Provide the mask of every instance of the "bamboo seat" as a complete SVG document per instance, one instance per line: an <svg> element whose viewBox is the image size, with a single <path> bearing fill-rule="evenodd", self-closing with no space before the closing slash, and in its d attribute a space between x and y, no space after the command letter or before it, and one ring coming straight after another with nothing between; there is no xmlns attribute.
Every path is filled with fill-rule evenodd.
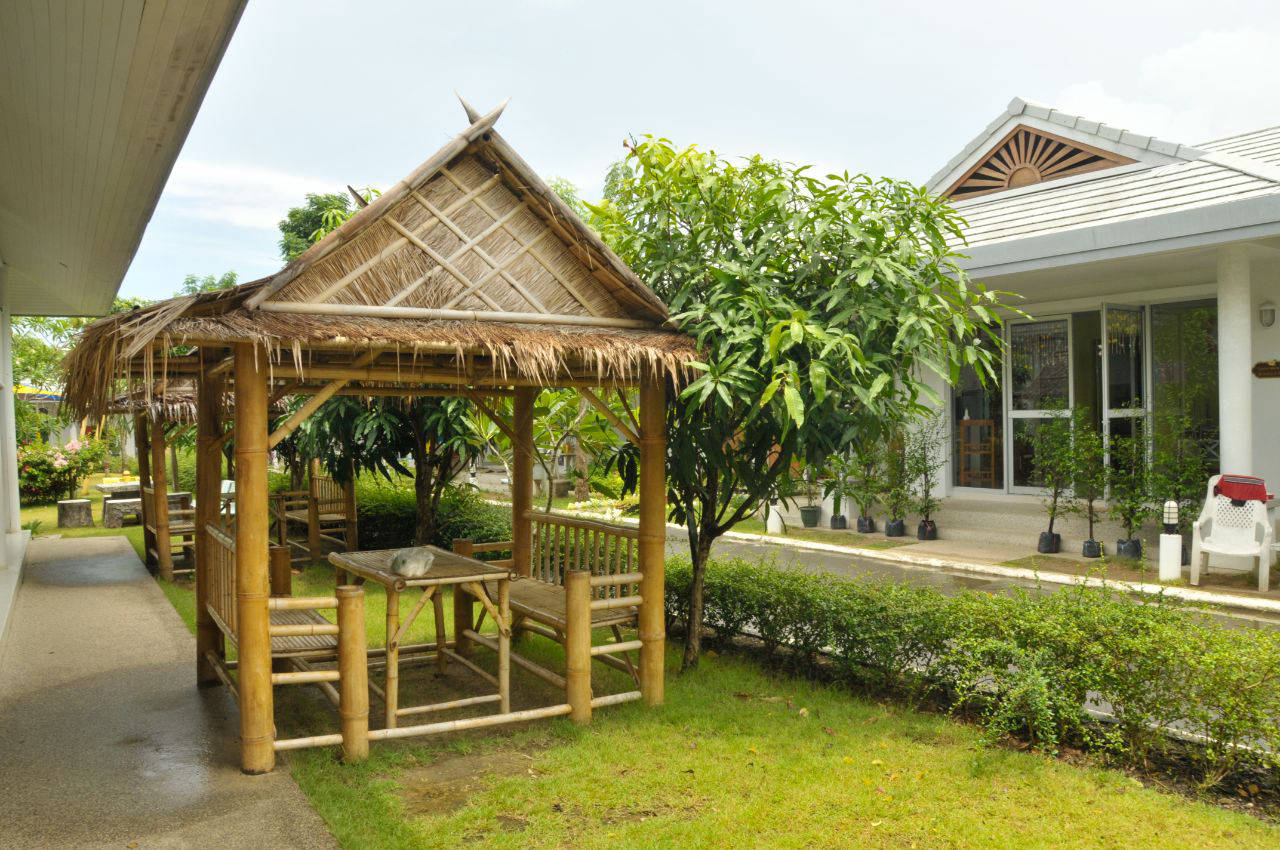
<svg viewBox="0 0 1280 850"><path fill-rule="evenodd" d="M303 636L271 636L271 653L273 657L304 657L311 658L336 655L338 644L337 636L332 635L307 635ZM269 622L273 625L331 625L331 621L313 609L289 610L271 610Z"/></svg>
<svg viewBox="0 0 1280 850"><path fill-rule="evenodd" d="M566 596L563 587L532 578L518 578L512 582L510 592L510 607L513 612L561 631L567 627ZM631 624L635 622L638 612L635 606L608 610L596 610L591 612L591 625L593 629Z"/></svg>

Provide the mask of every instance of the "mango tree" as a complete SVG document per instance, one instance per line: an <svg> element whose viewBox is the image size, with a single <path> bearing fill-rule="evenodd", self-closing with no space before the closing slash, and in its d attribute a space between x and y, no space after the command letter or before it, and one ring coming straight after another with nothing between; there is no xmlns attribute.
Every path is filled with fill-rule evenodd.
<svg viewBox="0 0 1280 850"><path fill-rule="evenodd" d="M947 240L961 241L961 220L946 202L911 184L845 173L817 179L804 168L756 157L733 161L693 146L678 149L666 140L646 136L610 174L604 202L590 207L593 226L671 308L674 324L697 339L703 355L693 379L670 389L667 415L670 518L686 527L693 569L689 600L690 626L683 665L696 665L701 645L703 577L713 542L723 533L761 508L796 461L818 463L830 455L884 437L885 425L919 416L936 397L925 381L928 372L953 380L965 364L993 379L1001 296L968 280Z"/></svg>

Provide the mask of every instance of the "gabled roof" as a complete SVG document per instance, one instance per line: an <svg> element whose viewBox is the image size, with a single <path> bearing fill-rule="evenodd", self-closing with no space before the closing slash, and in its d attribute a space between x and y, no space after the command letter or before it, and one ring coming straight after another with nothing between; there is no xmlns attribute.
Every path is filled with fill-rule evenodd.
<svg viewBox="0 0 1280 850"><path fill-rule="evenodd" d="M169 299L129 313L104 318L87 327L65 363L68 401L74 410L96 413L109 407L114 382L123 377L150 399L156 380L192 374L197 364L237 343L253 343L301 383L336 371L361 371L348 390L376 392L392 377L409 374L424 385L459 384L563 386L565 381L588 385L631 384L646 372L681 379L698 354L693 339L671 328L665 305L533 171L492 128L503 107L481 116L464 103L471 124L410 174L274 275L224 291ZM176 346L197 346L196 355L175 356Z"/></svg>
<svg viewBox="0 0 1280 850"><path fill-rule="evenodd" d="M1252 132L1196 146L1183 145L1124 130L1015 98L1006 111L928 182L930 190L941 193L963 179L1012 129L1024 125L1131 160L1052 180L951 199L966 222L964 243L954 246L970 256L963 264L970 269L997 274L1069 256L1098 260L1109 251L1140 253L1145 245L1200 238L1220 241L1239 228L1280 226L1280 128Z"/></svg>
<svg viewBox="0 0 1280 850"><path fill-rule="evenodd" d="M557 196L492 127L506 104L481 117L464 102L471 125L406 177L265 282L263 288L248 299L247 306L265 311L417 318L525 321L612 327L646 327L664 322L667 309L651 290Z"/></svg>

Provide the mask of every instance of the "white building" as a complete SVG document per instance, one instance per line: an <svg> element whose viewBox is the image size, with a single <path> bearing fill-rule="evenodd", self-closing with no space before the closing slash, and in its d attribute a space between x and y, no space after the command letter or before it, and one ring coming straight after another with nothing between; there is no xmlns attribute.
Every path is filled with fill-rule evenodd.
<svg viewBox="0 0 1280 850"><path fill-rule="evenodd" d="M1280 493L1280 380L1254 376L1254 365L1280 358L1276 305L1280 303L1280 126L1191 146L1162 140L1017 99L929 181L930 190L950 197L968 223L965 267L976 281L1023 296L1020 306L1033 318L1011 322L1005 330L1009 346L1000 386L985 388L971 375L954 388L938 387L949 402L953 437L945 484L951 518L993 502L1013 507L1033 494L1027 433L1057 405L1088 406L1105 432L1122 435L1133 429L1134 406L1150 412L1175 404L1187 413L1223 472L1255 474Z"/></svg>
<svg viewBox="0 0 1280 850"><path fill-rule="evenodd" d="M108 311L244 7L244 0L173 0L164 4L137 0L96 0L90 3L53 3L20 0L0 3L0 55L9 58L0 74L0 122L4 127L4 145L0 149L0 640L5 630L28 538L20 528L10 324L12 315L100 315Z"/></svg>

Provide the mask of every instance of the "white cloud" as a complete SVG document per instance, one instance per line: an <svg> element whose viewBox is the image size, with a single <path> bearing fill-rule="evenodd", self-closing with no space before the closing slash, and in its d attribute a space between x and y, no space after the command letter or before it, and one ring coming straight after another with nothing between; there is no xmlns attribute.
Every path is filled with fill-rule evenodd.
<svg viewBox="0 0 1280 850"><path fill-rule="evenodd" d="M1065 87L1051 105L1066 111L1145 134L1151 134L1172 141L1193 144L1236 133L1280 123L1280 99L1275 96L1276 76L1273 57L1280 52L1280 34L1244 28L1230 31L1207 31L1184 43L1142 58L1136 76L1124 86L1113 86L1094 79Z"/></svg>
<svg viewBox="0 0 1280 850"><path fill-rule="evenodd" d="M248 164L180 159L175 165L165 191L166 200L171 201L175 212L184 217L225 223L241 227L274 230L289 207L299 205L308 192L341 191L343 184L339 181L313 176L296 174Z"/></svg>

